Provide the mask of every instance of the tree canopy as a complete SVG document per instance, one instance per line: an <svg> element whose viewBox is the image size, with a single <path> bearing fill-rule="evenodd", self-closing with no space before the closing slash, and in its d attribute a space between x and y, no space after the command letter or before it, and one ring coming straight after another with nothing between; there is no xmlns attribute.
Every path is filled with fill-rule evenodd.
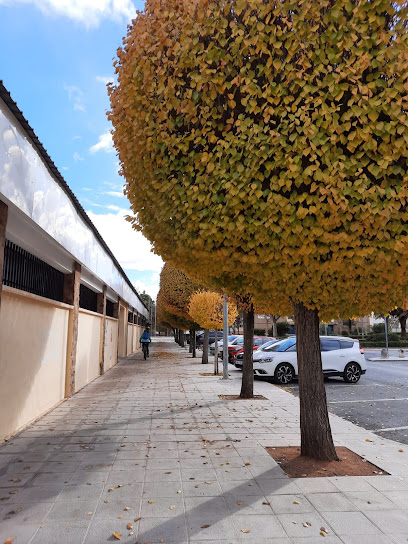
<svg viewBox="0 0 408 544"><path fill-rule="evenodd" d="M194 320L204 329L222 329L223 325L223 297L220 293L209 291L199 291L192 295L189 305L189 313ZM228 308L228 325L231 326L238 315L236 305L230 304Z"/></svg>
<svg viewBox="0 0 408 544"><path fill-rule="evenodd" d="M157 252L193 277L199 274L210 282L243 293L272 293L278 314L290 298L320 309L322 318L340 314L362 314L401 305L407 291L407 165L408 149L407 84L408 64L405 1L308 0L272 2L258 0L168 1L165 7L157 0L150 0L130 27L115 64L119 82L110 89L113 136L127 184L126 191L135 214L134 224L152 241Z"/></svg>

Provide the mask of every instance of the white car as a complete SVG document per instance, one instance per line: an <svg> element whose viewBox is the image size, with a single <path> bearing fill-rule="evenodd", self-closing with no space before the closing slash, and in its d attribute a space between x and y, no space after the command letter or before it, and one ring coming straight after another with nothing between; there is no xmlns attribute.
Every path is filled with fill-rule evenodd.
<svg viewBox="0 0 408 544"><path fill-rule="evenodd" d="M362 375L366 373L367 365L358 340L346 337L320 336L323 372L325 376L339 376L349 383L357 383ZM275 382L284 385L293 381L297 376L298 372L296 346L296 337L291 337L280 341L254 353L254 376L274 378Z"/></svg>

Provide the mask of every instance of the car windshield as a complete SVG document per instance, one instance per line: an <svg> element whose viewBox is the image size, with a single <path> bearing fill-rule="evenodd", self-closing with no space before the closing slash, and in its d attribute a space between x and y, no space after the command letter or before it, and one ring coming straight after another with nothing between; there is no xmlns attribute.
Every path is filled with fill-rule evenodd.
<svg viewBox="0 0 408 544"><path fill-rule="evenodd" d="M263 351L267 348L278 342L278 340L272 340L267 342L261 346L259 347L257 351Z"/></svg>
<svg viewBox="0 0 408 544"><path fill-rule="evenodd" d="M240 337L235 340L234 340L233 344L238 345L243 345L244 341L244 338L242 337Z"/></svg>
<svg viewBox="0 0 408 544"><path fill-rule="evenodd" d="M275 343L266 348L264 347L263 351L272 352L282 352L286 351L290 348L296 344L296 338L292 337Z"/></svg>
<svg viewBox="0 0 408 544"><path fill-rule="evenodd" d="M237 338L237 335L232 335L228 336L228 342L231 342Z"/></svg>

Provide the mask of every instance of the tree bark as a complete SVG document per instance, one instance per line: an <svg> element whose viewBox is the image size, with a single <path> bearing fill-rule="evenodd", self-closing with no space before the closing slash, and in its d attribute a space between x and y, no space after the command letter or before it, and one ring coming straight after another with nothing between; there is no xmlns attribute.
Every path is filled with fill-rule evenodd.
<svg viewBox="0 0 408 544"><path fill-rule="evenodd" d="M273 336L276 338L278 337L277 328L277 320L274 315L274 317L272 317Z"/></svg>
<svg viewBox="0 0 408 544"><path fill-rule="evenodd" d="M185 337L184 330L181 330L180 328L180 347L184 347L185 345Z"/></svg>
<svg viewBox="0 0 408 544"><path fill-rule="evenodd" d="M243 351L244 349L243 358L243 366L241 390L240 395L241 398L253 398L253 386L254 382L253 367L253 347L254 325L254 308L252 302L247 310L247 307L243 313L243 326L244 342Z"/></svg>
<svg viewBox="0 0 408 544"><path fill-rule="evenodd" d="M400 315L399 318L401 329L401 339L404 340L405 340L407 336L406 325L407 319L407 315Z"/></svg>
<svg viewBox="0 0 408 544"><path fill-rule="evenodd" d="M190 343L192 346L192 358L196 358L196 331L194 330L191 331L190 339Z"/></svg>
<svg viewBox="0 0 408 544"><path fill-rule="evenodd" d="M208 364L208 358L209 340L209 331L208 329L204 329L203 347L202 364Z"/></svg>
<svg viewBox="0 0 408 544"><path fill-rule="evenodd" d="M215 346L214 361L214 375L217 375L218 373L218 332L216 328L215 330L215 341L214 348Z"/></svg>
<svg viewBox="0 0 408 544"><path fill-rule="evenodd" d="M327 406L326 392L324 382L319 334L319 319L318 310L307 309L302 303L295 303L295 311L296 337L300 407L301 449L301 455L313 458L317 460L325 460L329 461L338 460L332 437Z"/></svg>
<svg viewBox="0 0 408 544"><path fill-rule="evenodd" d="M190 336L189 345L189 353L192 353L193 351L192 340L192 336L193 332L190 328L189 333L189 338Z"/></svg>

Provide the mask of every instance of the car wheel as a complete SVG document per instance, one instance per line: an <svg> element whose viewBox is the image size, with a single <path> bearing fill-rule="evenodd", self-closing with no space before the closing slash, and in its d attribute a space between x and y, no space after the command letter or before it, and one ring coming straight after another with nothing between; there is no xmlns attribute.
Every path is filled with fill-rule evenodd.
<svg viewBox="0 0 408 544"><path fill-rule="evenodd" d="M351 362L346 365L346 366L344 370L343 377L344 381L348 383L357 383L359 380L361 376L361 368L359 364L355 362Z"/></svg>
<svg viewBox="0 0 408 544"><path fill-rule="evenodd" d="M281 363L276 367L274 377L276 382L282 385L286 385L293 381L295 375L294 368L288 363Z"/></svg>

